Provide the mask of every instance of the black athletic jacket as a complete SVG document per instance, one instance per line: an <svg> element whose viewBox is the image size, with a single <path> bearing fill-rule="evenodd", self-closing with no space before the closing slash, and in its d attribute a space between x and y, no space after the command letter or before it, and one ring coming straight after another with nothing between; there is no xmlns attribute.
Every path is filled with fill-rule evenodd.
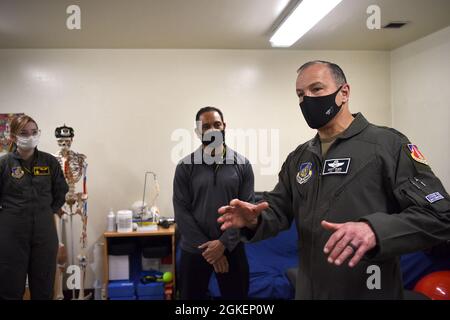
<svg viewBox="0 0 450 320"><path fill-rule="evenodd" d="M240 241L239 229L229 229L224 232L220 230L220 226L217 220L218 216L217 209L228 204L232 199L237 198L250 202L254 202L254 177L252 167L247 159L227 146L225 158L220 160L221 164L207 164L202 160L203 154L201 146L193 153L182 159L176 168L173 185L173 203L176 223L181 235L181 241L180 245L182 249L192 253L202 253L198 246L208 241L219 239L230 253Z"/></svg>

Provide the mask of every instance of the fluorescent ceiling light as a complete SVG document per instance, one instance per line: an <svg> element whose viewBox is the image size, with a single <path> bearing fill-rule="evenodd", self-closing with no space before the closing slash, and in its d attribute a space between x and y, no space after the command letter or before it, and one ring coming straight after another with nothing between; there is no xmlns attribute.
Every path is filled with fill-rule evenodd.
<svg viewBox="0 0 450 320"><path fill-rule="evenodd" d="M276 31L270 40L272 47L288 47L292 45L313 27L343 0L303 0L294 10Z"/></svg>

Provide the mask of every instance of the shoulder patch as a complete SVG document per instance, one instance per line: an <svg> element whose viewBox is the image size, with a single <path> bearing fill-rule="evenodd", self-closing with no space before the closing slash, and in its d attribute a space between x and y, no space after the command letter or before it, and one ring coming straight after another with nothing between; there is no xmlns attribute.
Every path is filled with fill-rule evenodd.
<svg viewBox="0 0 450 320"><path fill-rule="evenodd" d="M427 165L428 165L428 163L424 155L423 155L415 144L407 144L408 150L409 148L411 158L417 162Z"/></svg>

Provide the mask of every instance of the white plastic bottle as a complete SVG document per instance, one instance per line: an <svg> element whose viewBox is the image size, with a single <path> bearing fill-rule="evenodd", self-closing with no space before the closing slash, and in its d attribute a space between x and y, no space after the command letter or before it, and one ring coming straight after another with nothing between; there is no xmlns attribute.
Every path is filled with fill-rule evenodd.
<svg viewBox="0 0 450 320"><path fill-rule="evenodd" d="M112 209L110 209L110 211L107 217L107 230L108 232L112 232L116 231L116 217Z"/></svg>

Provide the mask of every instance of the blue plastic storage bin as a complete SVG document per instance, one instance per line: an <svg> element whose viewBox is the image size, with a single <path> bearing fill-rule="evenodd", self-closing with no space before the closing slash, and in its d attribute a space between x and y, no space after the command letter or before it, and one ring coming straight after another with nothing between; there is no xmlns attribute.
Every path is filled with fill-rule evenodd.
<svg viewBox="0 0 450 320"><path fill-rule="evenodd" d="M108 297L112 298L117 297L131 297L136 295L134 283L126 280L113 280L115 281L110 281L108 285Z"/></svg>
<svg viewBox="0 0 450 320"><path fill-rule="evenodd" d="M144 296L160 296L164 297L164 283L162 282L151 282L146 284L140 283L137 284L137 294L139 297Z"/></svg>
<svg viewBox="0 0 450 320"><path fill-rule="evenodd" d="M165 299L164 295L155 295L153 296L140 296L139 295L138 300L163 300Z"/></svg>
<svg viewBox="0 0 450 320"><path fill-rule="evenodd" d="M109 299L112 300L117 300L115 301L120 300L137 300L137 297L135 296L128 296L124 297L113 297Z"/></svg>

